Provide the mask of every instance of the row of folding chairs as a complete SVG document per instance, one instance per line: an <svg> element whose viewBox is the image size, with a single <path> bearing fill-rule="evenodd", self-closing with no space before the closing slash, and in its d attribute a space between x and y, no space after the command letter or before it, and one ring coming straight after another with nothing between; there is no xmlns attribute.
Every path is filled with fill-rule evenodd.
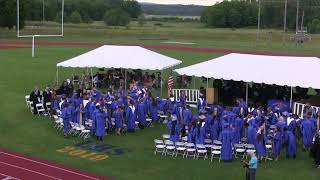
<svg viewBox="0 0 320 180"><path fill-rule="evenodd" d="M81 138L86 139L90 137L90 131L87 127L74 122L70 122L70 125L71 127L68 133L69 135L73 135L73 136ZM63 119L56 115L54 115L54 121L55 123L54 128L59 130L63 130L64 126ZM88 125L93 123L92 122L91 120L89 121L87 121Z"/></svg>
<svg viewBox="0 0 320 180"><path fill-rule="evenodd" d="M37 113L40 117L40 115L46 115L44 116L50 115L51 107L51 102L47 102L44 108L44 104L42 100L41 103L36 104L36 107L35 105L37 112ZM27 105L28 109L29 107L32 114L34 112L34 108L33 103L34 102L30 101L30 97L31 96L27 95L25 97L26 103L26 107Z"/></svg>
<svg viewBox="0 0 320 180"><path fill-rule="evenodd" d="M204 159L205 160L209 158L209 157L211 153L211 162L212 162L214 158L221 160L221 146L215 145L206 145L198 144L183 142L175 142L175 143L169 140L154 139L155 147L154 155L155 154L160 153L161 155L166 156L176 157L180 154L183 158L187 158L190 157L194 159L199 159L199 157Z"/></svg>

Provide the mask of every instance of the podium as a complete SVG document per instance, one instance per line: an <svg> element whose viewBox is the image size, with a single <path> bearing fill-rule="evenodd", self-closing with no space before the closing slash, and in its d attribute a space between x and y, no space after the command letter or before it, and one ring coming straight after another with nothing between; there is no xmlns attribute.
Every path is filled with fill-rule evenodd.
<svg viewBox="0 0 320 180"><path fill-rule="evenodd" d="M210 104L217 103L218 101L218 89L216 88L207 88L206 91L206 99L208 104Z"/></svg>

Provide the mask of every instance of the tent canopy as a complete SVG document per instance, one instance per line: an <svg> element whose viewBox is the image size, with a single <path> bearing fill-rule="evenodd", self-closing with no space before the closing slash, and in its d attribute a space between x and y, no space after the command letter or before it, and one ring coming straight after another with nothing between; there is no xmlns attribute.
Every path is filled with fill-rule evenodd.
<svg viewBox="0 0 320 180"><path fill-rule="evenodd" d="M249 82L270 84L274 84L282 86L286 85L292 87L301 86L299 87L307 88L311 87L316 89L320 89L320 80L319 75L320 63L320 59L316 57L303 57L275 56L253 55L232 53L221 57L197 64L175 70L178 74L191 76L211 78L229 80Z"/></svg>
<svg viewBox="0 0 320 180"><path fill-rule="evenodd" d="M181 61L173 58L169 57L163 55L138 46L123 46L105 45L98 48L63 62L57 64L57 67L89 68L116 68L131 69L154 70L161 70L172 67L181 63Z"/></svg>

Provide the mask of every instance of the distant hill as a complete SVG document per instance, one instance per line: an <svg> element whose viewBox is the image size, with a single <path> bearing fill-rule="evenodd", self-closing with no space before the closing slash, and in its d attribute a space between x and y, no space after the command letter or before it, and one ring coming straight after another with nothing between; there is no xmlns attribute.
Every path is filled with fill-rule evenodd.
<svg viewBox="0 0 320 180"><path fill-rule="evenodd" d="M203 11L206 6L192 5L167 5L148 3L140 3L142 8L143 13L149 15L163 15L182 16L201 16L202 11Z"/></svg>

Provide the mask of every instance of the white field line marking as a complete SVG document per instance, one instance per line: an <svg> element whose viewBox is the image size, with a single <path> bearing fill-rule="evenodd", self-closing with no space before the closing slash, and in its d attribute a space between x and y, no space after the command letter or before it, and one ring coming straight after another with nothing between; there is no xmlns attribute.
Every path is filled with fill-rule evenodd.
<svg viewBox="0 0 320 180"><path fill-rule="evenodd" d="M172 41L165 41L161 43L172 44L180 44L191 45L196 44L191 42L186 42Z"/></svg>
<svg viewBox="0 0 320 180"><path fill-rule="evenodd" d="M21 180L19 179L14 177L1 173L0 174L0 175L5 176L7 177L4 178L0 180Z"/></svg>
<svg viewBox="0 0 320 180"><path fill-rule="evenodd" d="M37 174L48 177L54 179L59 180L63 180L52 176L47 175L39 172L28 169L13 165L8 163L0 162L2 164L16 168L31 172Z"/></svg>
<svg viewBox="0 0 320 180"><path fill-rule="evenodd" d="M22 159L32 162L47 166L53 168L57 169L70 173L74 174L84 177L91 179L98 180L100 179L92 177L79 173L75 172L65 169L51 165L44 163L40 162L30 159L18 156L4 152L0 152L0 154L4 154L10 156Z"/></svg>

